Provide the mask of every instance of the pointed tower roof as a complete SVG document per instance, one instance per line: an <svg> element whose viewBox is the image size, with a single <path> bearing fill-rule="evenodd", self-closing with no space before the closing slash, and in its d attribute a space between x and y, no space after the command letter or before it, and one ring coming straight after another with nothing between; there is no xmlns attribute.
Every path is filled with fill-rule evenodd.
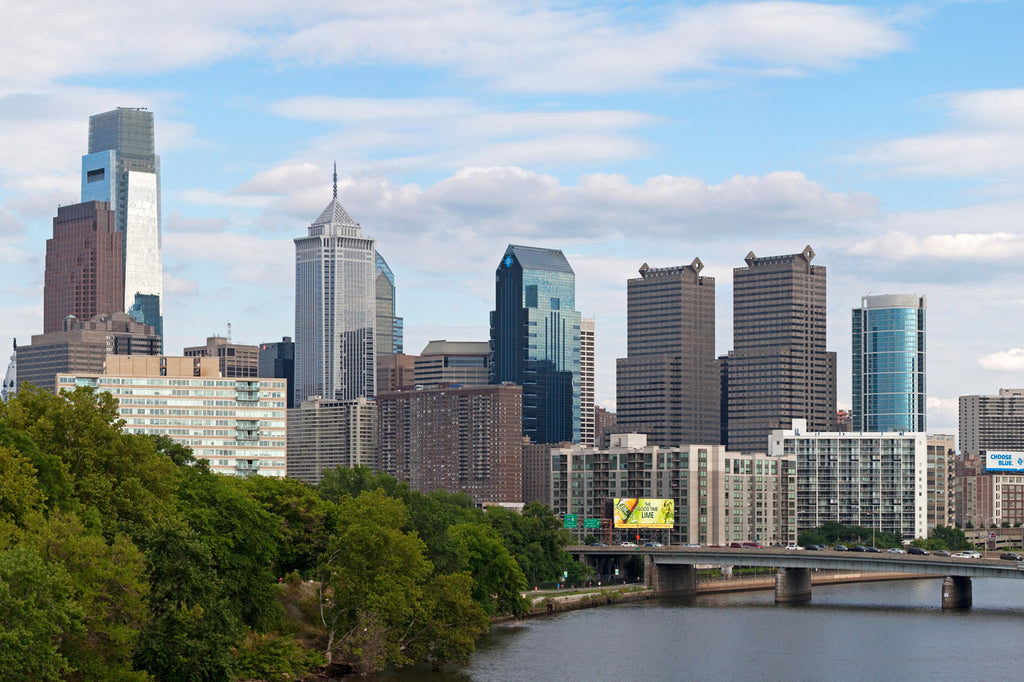
<svg viewBox="0 0 1024 682"><path fill-rule="evenodd" d="M312 224L312 227L327 226L331 226L343 228L355 229L357 234L361 231L361 226L350 216L346 210L338 200L337 181L337 172L335 163L333 178L333 196L332 200Z"/></svg>

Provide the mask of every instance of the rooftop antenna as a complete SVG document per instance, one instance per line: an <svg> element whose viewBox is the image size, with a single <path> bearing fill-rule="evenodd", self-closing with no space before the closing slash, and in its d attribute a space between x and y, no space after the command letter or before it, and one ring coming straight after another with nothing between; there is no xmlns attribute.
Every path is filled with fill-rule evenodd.
<svg viewBox="0 0 1024 682"><path fill-rule="evenodd" d="M337 197L337 181L338 183L337 168L336 161L334 162L333 183L333 197L336 201Z"/></svg>
<svg viewBox="0 0 1024 682"><path fill-rule="evenodd" d="M228 343L231 343L231 324L229 321L227 324L227 339Z"/></svg>

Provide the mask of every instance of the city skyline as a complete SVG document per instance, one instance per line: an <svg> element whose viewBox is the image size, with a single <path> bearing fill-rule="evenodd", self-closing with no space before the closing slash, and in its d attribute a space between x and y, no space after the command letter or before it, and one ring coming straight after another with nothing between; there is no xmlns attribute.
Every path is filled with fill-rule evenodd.
<svg viewBox="0 0 1024 682"><path fill-rule="evenodd" d="M198 30L194 16L173 8L147 7L127 12L101 2L63 12L59 23L35 6L11 16L11 40L0 80L0 345L41 332L44 243L58 206L78 203L87 116L119 107L145 107L156 114L163 218L165 353L176 353L232 326L236 339L252 344L294 335L292 236L322 208L335 158L342 172L341 201L375 239L394 273L407 353L418 353L430 339L486 340L494 253L510 242L563 250L577 273L578 309L596 320L596 401L615 408L615 358L625 357L626 281L643 261L661 269L699 258L716 282L716 355L731 351L732 273L747 252L784 255L810 243L829 272L828 349L838 354L838 404L850 408L850 312L865 295L915 291L929 297L929 427L932 432L956 433L957 397L1024 385L1017 255L1024 247L1018 216L1024 208L1024 132L1015 30L1023 10L1012 2L916 5L798 3L475 5L437 3L419 8L385 3L355 11L315 1L284 13L255 4L209 7Z"/></svg>

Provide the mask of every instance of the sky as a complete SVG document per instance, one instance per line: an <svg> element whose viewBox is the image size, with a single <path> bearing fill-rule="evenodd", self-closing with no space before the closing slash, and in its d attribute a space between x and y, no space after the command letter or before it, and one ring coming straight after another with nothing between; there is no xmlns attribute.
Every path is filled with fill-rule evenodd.
<svg viewBox="0 0 1024 682"><path fill-rule="evenodd" d="M80 201L80 158L87 150L88 116L123 106L153 110L162 172L165 353L174 354L230 329L234 342L255 344L294 335L294 243L331 200L331 173L337 162L340 200L396 273L397 314L405 319L405 351L417 355L430 339L487 340L494 272L508 243L562 249L576 273L577 310L596 321L596 403L615 410L615 360L625 352L626 283L644 263L663 268L701 260L716 283L716 352L731 350L732 272L750 251L760 256L797 253L810 244L828 273L828 348L838 353L840 409L850 407L850 316L865 294L912 293L928 296L928 432L956 434L958 396L1024 385L1024 81L1023 2L615 2L448 0L155 2L49 0L6 7L0 55L0 345L41 333L45 247L58 206Z"/></svg>

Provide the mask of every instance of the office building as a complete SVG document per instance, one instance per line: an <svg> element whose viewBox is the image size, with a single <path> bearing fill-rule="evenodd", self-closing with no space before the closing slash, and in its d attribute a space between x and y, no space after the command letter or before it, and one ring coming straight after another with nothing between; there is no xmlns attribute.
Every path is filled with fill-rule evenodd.
<svg viewBox="0 0 1024 682"><path fill-rule="evenodd" d="M620 432L617 426L617 414L599 406L595 408L595 447L606 448L610 446L610 438L611 434Z"/></svg>
<svg viewBox="0 0 1024 682"><path fill-rule="evenodd" d="M806 420L794 419L791 428L771 432L769 456L796 456L798 530L817 528L829 520L850 526L861 526L895 534L906 540L927 537L928 502L927 497L928 467L926 434L922 433L890 432L820 432L808 427Z"/></svg>
<svg viewBox="0 0 1024 682"><path fill-rule="evenodd" d="M524 438L522 450L523 474L522 472L523 489L522 502L526 504L537 502L546 506L551 507L551 444L543 444L531 443ZM570 443L563 443L563 447L570 447Z"/></svg>
<svg viewBox="0 0 1024 682"><path fill-rule="evenodd" d="M591 318L581 318L580 341L580 443L586 446L594 446L595 440L595 320Z"/></svg>
<svg viewBox="0 0 1024 682"><path fill-rule="evenodd" d="M715 279L699 275L704 266L698 258L689 265L666 268L651 268L645 263L639 270L640 278L627 280L627 357L617 359L617 427L621 433L644 433L649 444L665 447L692 443L715 444L721 442L720 377L715 355Z"/></svg>
<svg viewBox="0 0 1024 682"><path fill-rule="evenodd" d="M378 354L402 354L404 345L403 338L403 318L395 316L396 304L396 291L394 274L384 259L379 253L375 252L376 332L376 346Z"/></svg>
<svg viewBox="0 0 1024 682"><path fill-rule="evenodd" d="M746 452L765 451L769 434L774 430L791 428L794 419L803 419L811 430L836 431L836 354L826 350L826 267L810 264L816 254L809 245L799 254L757 258L751 251L745 259L746 267L733 269L733 322L734 348L724 360L724 385L727 441L730 450Z"/></svg>
<svg viewBox="0 0 1024 682"><path fill-rule="evenodd" d="M344 401L317 399L302 402L300 407L288 411L287 456L287 476L311 484L319 483L325 471L339 467L350 468L360 465L375 468L377 460L376 431L377 427L376 403L365 398Z"/></svg>
<svg viewBox="0 0 1024 682"><path fill-rule="evenodd" d="M966 454L983 454L989 450L1012 451L1024 451L1024 389L999 389L998 395L965 395L959 397L959 436L960 452Z"/></svg>
<svg viewBox="0 0 1024 682"><path fill-rule="evenodd" d="M280 342L271 342L260 344L258 363L258 373L259 377L276 378L283 378L287 380L288 392L287 407L291 410L294 406L294 343L291 337L284 336Z"/></svg>
<svg viewBox="0 0 1024 682"><path fill-rule="evenodd" d="M252 378L259 377L259 347L254 345L238 344L234 343L228 338L217 336L207 337L206 346L186 347L183 354L186 357L209 357L218 359L218 367L222 377L227 378Z"/></svg>
<svg viewBox="0 0 1024 682"><path fill-rule="evenodd" d="M522 502L522 387L506 384L480 387L450 387L381 393L376 398L378 410L378 469L408 482L411 489L425 493L437 490L467 493L477 504Z"/></svg>
<svg viewBox="0 0 1024 682"><path fill-rule="evenodd" d="M563 253L558 250L509 245L496 271L496 302L490 321L490 380L491 384L512 383L522 386L522 433L536 443L580 442L581 399L580 395L581 315L575 308L575 275Z"/></svg>
<svg viewBox="0 0 1024 682"><path fill-rule="evenodd" d="M286 469L286 382L282 379L230 379L221 377L216 359L203 357L131 356L110 355L106 358L104 371L67 373L58 375L59 390L72 390L80 385L109 393L119 400L119 416L124 422L123 431L130 433L166 436L191 449L195 457L207 461L212 471L229 475L258 475L284 477Z"/></svg>
<svg viewBox="0 0 1024 682"><path fill-rule="evenodd" d="M666 447L648 444L645 434L612 434L609 448L588 448L577 445L551 448L551 506L557 515L575 514L580 518L600 520L600 530L585 530L607 542L636 541L635 533L641 533L641 540L722 545L737 541L792 544L796 542L796 516L795 512L796 460L794 454L771 459L762 453L743 454L730 452L720 445L681 445ZM674 503L674 526L670 529L613 529L611 506L615 498L642 498L671 499Z"/></svg>
<svg viewBox="0 0 1024 682"><path fill-rule="evenodd" d="M378 393L413 387L416 383L414 378L416 357L397 353L377 354L376 367Z"/></svg>
<svg viewBox="0 0 1024 682"><path fill-rule="evenodd" d="M954 484L954 477L956 453L954 436L942 434L929 434L926 439L927 453L927 526L929 530L937 526L951 526L955 523L954 509L955 505Z"/></svg>
<svg viewBox="0 0 1024 682"><path fill-rule="evenodd" d="M79 319L90 319L96 315L124 312L124 259L123 234L117 231L114 213L107 202L91 201L59 208L57 216L53 220L53 237L46 242L46 262L44 280L44 334L62 331L64 318L71 315Z"/></svg>
<svg viewBox="0 0 1024 682"><path fill-rule="evenodd" d="M361 227L342 206L337 197L337 175L335 171L333 199L308 229L308 235L294 240L296 248L295 359L295 402L300 404L314 395L331 400L351 400L361 397L372 398L376 393L376 359L375 332L376 318L375 255L374 240L363 236Z"/></svg>
<svg viewBox="0 0 1024 682"><path fill-rule="evenodd" d="M429 342L414 362L414 385L429 387L450 384L456 384L464 386L480 386L489 384L489 343L485 341L479 342L450 342L446 340L434 340Z"/></svg>
<svg viewBox="0 0 1024 682"><path fill-rule="evenodd" d="M160 355L162 347L160 338L152 327L136 321L123 312L99 315L87 320L70 317L65 318L62 331L31 336L31 344L17 348L18 380L52 392L56 389L56 376L61 373L102 373L106 358L111 355Z"/></svg>
<svg viewBox="0 0 1024 682"><path fill-rule="evenodd" d="M916 295L883 295L862 297L861 307L852 310L852 431L901 431L926 432L927 405L926 400L926 297Z"/></svg>
<svg viewBox="0 0 1024 682"><path fill-rule="evenodd" d="M154 120L153 113L139 108L119 108L89 117L88 154L82 157L82 202L100 201L109 203L115 214L116 230L123 235L124 303L116 310L128 312L136 320L154 328L158 336L163 336L163 324L161 308L162 290L162 253L160 187L160 161L155 152Z"/></svg>
<svg viewBox="0 0 1024 682"><path fill-rule="evenodd" d="M992 529L1007 525L1012 527L1024 524L1024 471L998 473L976 471L956 478L957 514L956 523L960 528ZM1016 528L1013 533L1019 543L1021 537L1021 528Z"/></svg>

